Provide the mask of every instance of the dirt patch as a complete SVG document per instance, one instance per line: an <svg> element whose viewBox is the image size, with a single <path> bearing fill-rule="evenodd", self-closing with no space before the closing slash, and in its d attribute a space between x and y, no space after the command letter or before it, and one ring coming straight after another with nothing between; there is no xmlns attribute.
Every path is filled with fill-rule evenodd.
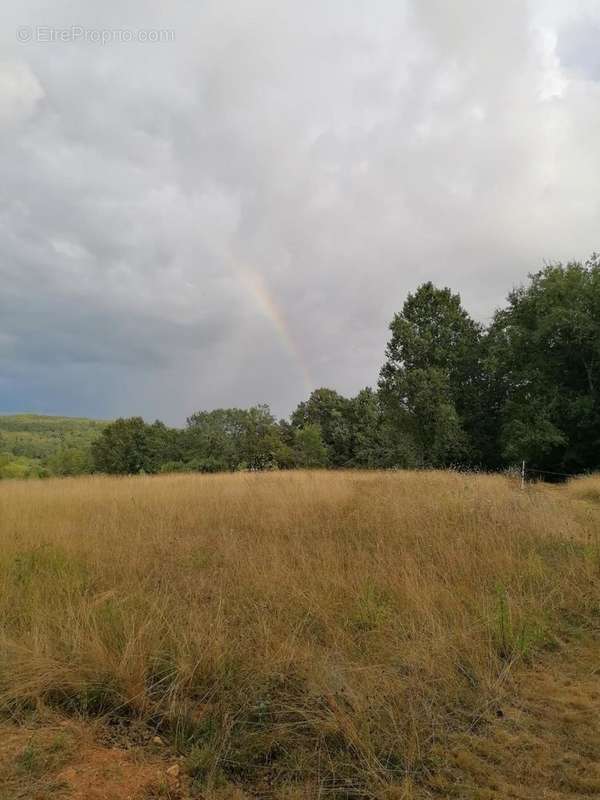
<svg viewBox="0 0 600 800"><path fill-rule="evenodd" d="M78 754L77 760L59 773L57 779L67 785L69 799L74 800L120 800L147 797L147 788L161 780L161 769L154 763L135 763L129 752L116 749L108 749L100 747L84 747Z"/></svg>
<svg viewBox="0 0 600 800"><path fill-rule="evenodd" d="M140 748L128 749L103 745L100 741L98 725L67 721L53 724L44 723L24 727L4 726L0 732L0 799L9 800L49 800L53 798L64 798L70 800L148 800L154 797L166 800L178 800L187 796L179 780L166 773L173 765L172 759L146 752Z"/></svg>

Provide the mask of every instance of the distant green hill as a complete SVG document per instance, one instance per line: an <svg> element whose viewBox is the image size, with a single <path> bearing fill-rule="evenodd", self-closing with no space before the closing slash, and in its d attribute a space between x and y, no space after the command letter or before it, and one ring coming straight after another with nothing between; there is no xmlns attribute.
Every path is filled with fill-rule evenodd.
<svg viewBox="0 0 600 800"><path fill-rule="evenodd" d="M0 415L0 478L27 477L41 477L49 475L59 475L78 474L90 471L91 467L90 450L92 442L97 438L108 422L83 418L76 418L30 414Z"/></svg>

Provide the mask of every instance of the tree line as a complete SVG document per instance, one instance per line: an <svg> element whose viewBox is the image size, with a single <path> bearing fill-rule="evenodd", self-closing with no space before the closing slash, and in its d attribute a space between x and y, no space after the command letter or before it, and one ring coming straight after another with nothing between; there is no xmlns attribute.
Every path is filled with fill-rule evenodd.
<svg viewBox="0 0 600 800"><path fill-rule="evenodd" d="M76 475L92 471L94 467L91 455L91 444L98 436L106 425L106 421L28 414L7 415L1 414L0 419L0 479L41 478L56 475Z"/></svg>
<svg viewBox="0 0 600 800"><path fill-rule="evenodd" d="M525 460L532 469L569 473L600 469L600 257L596 253L585 263L552 264L530 276L526 284L512 291L487 327L477 322L464 310L459 294L426 282L409 296L390 324L390 334L377 388L365 388L350 399L329 388L317 389L293 411L288 420L276 420L267 406L200 411L189 416L185 429L170 428L159 421L149 424L139 417L119 419L108 425L92 447L93 465L97 471L120 474L184 471L216 472L242 469L341 468L444 468L452 466L496 470Z"/></svg>

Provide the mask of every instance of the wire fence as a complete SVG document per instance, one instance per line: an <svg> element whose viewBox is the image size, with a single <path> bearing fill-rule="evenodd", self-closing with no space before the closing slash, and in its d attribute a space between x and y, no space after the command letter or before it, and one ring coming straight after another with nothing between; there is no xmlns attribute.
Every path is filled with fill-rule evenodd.
<svg viewBox="0 0 600 800"><path fill-rule="evenodd" d="M550 475L563 477L567 478L570 477L574 477L584 473L567 473L548 470L543 470L535 468L531 468L526 466L525 469L525 473L532 473Z"/></svg>

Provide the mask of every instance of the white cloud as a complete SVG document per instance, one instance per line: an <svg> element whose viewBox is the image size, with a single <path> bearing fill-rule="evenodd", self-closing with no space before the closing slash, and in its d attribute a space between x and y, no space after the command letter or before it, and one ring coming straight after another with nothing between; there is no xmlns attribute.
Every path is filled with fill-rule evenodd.
<svg viewBox="0 0 600 800"><path fill-rule="evenodd" d="M44 91L40 82L27 63L15 62L0 63L0 126L8 126L25 121L33 114L38 103L44 96Z"/></svg>

